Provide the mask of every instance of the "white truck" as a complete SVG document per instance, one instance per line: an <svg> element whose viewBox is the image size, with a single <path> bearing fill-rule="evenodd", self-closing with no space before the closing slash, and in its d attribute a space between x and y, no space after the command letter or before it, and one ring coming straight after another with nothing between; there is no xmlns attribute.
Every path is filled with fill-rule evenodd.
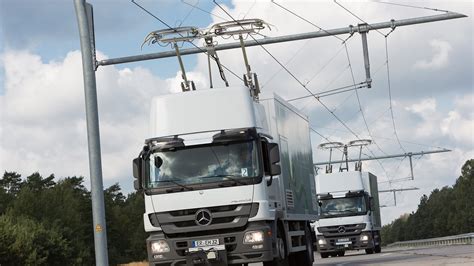
<svg viewBox="0 0 474 266"><path fill-rule="evenodd" d="M381 223L377 181L377 177L369 172L355 171L349 171L345 172L321 173L316 175L316 185L318 198L320 209L320 216L318 221L314 224L315 228L317 243L317 249L323 259L329 256L344 256L346 250L354 250L365 249L367 254L377 253L381 252L381 239L380 235Z"/></svg>
<svg viewBox="0 0 474 266"><path fill-rule="evenodd" d="M198 90L156 97L152 100L151 117L151 132L138 158L133 160L135 188L144 192L145 201L144 228L150 234L147 240L148 258L150 265L183 265L206 264L239 265L261 261L266 265L312 265L315 240L310 223L317 219L318 209L308 121L300 112L276 95L270 99L256 101L246 86L217 89Z"/></svg>

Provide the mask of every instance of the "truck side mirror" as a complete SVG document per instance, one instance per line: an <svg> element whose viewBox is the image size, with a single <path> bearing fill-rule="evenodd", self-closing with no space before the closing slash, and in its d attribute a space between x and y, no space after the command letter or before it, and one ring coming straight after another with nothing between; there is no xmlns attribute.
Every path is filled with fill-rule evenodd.
<svg viewBox="0 0 474 266"><path fill-rule="evenodd" d="M264 160L264 170L265 174L270 177L266 177L267 186L270 186L272 184L273 178L274 175L278 175L282 172L281 171L280 165L276 164L280 161L280 155L279 151L278 144L273 143L269 143L266 140L262 141L262 149Z"/></svg>
<svg viewBox="0 0 474 266"><path fill-rule="evenodd" d="M373 197L369 197L368 200L368 208L369 210L373 210L374 208L374 201Z"/></svg>
<svg viewBox="0 0 474 266"><path fill-rule="evenodd" d="M139 191L143 189L143 178L142 174L143 166L144 162L142 158L138 157L133 160L133 175L135 179L134 182L134 186L135 190Z"/></svg>
<svg viewBox="0 0 474 266"><path fill-rule="evenodd" d="M282 174L281 173L281 168L279 164L280 160L280 154L278 144L274 143L268 143L267 146L268 152L267 150L268 157L269 173L271 177L270 180L267 180L267 185L270 186L272 182L273 178L273 176Z"/></svg>

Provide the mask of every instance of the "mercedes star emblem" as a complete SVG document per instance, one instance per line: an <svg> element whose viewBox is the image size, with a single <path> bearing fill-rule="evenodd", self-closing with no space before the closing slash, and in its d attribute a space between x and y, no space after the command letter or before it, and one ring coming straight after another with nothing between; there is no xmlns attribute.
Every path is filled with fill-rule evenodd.
<svg viewBox="0 0 474 266"><path fill-rule="evenodd" d="M346 231L345 227L343 226L339 226L337 230L339 233L345 233Z"/></svg>
<svg viewBox="0 0 474 266"><path fill-rule="evenodd" d="M196 212L195 219L196 224L202 226L206 226L210 224L211 224L212 218L210 211L206 209L201 209Z"/></svg>

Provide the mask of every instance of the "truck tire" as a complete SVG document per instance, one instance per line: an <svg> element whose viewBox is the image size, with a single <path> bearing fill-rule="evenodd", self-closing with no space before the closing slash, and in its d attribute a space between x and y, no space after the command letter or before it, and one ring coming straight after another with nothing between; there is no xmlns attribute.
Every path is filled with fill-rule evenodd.
<svg viewBox="0 0 474 266"><path fill-rule="evenodd" d="M276 245L278 253L278 257L274 258L273 261L271 261L263 262L263 266L289 266L289 259L286 255L287 251L286 244L283 238L283 232L279 229L277 235L277 241Z"/></svg>
<svg viewBox="0 0 474 266"><path fill-rule="evenodd" d="M366 254L373 254L374 253L374 249L370 248L366 249L365 250Z"/></svg>
<svg viewBox="0 0 474 266"><path fill-rule="evenodd" d="M381 253L381 246L380 245L376 245L374 248L374 252L377 253Z"/></svg>
<svg viewBox="0 0 474 266"><path fill-rule="evenodd" d="M345 255L345 251L343 249L342 251L339 251L337 252L337 256L342 257Z"/></svg>
<svg viewBox="0 0 474 266"><path fill-rule="evenodd" d="M329 257L329 253L320 253L321 258L328 258Z"/></svg>
<svg viewBox="0 0 474 266"><path fill-rule="evenodd" d="M298 252L293 255L295 259L295 265L299 265L303 266L305 265L310 266L313 264L314 258L313 246L311 234L311 230L309 230L306 226L305 231L306 250Z"/></svg>

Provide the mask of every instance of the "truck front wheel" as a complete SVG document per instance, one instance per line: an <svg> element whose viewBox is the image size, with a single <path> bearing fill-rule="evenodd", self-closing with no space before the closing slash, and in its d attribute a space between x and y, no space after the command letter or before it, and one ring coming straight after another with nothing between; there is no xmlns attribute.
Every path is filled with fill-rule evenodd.
<svg viewBox="0 0 474 266"><path fill-rule="evenodd" d="M381 251L381 246L380 245L376 245L374 248L374 252L376 253L380 253Z"/></svg>
<svg viewBox="0 0 474 266"><path fill-rule="evenodd" d="M272 260L274 261L263 262L263 266L287 266L289 265L289 261L287 256L286 255L286 246L285 242L282 237L282 233L279 229L276 241L276 248L278 253L277 257Z"/></svg>
<svg viewBox="0 0 474 266"><path fill-rule="evenodd" d="M307 226L305 229L305 239L306 249L307 250L298 252L293 255L295 258L296 265L305 265L310 266L312 265L314 260L313 245L312 241L311 232Z"/></svg>

